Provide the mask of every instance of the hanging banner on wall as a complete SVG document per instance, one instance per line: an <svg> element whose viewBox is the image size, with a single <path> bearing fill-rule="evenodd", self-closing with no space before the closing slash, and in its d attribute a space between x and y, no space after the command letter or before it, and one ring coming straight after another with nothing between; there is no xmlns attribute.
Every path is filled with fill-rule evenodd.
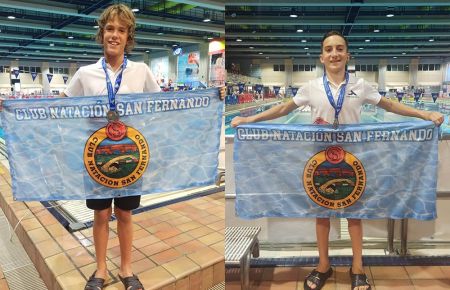
<svg viewBox="0 0 450 290"><path fill-rule="evenodd" d="M167 57L159 57L161 58L156 58L151 60L151 70L155 77L155 78L160 86L164 85L168 85L169 63L169 58Z"/></svg>
<svg viewBox="0 0 450 290"><path fill-rule="evenodd" d="M281 87L279 86L275 86L273 87L275 95L277 96L279 93Z"/></svg>
<svg viewBox="0 0 450 290"><path fill-rule="evenodd" d="M18 69L13 69L13 73L16 78L18 78L19 74L20 73Z"/></svg>
<svg viewBox="0 0 450 290"><path fill-rule="evenodd" d="M296 95L298 91L298 88L296 87L292 87L291 90L292 88L292 92L293 96L297 96Z"/></svg>
<svg viewBox="0 0 450 290"><path fill-rule="evenodd" d="M437 92L433 92L431 93L433 101L436 102L436 101L438 97L438 93Z"/></svg>
<svg viewBox="0 0 450 290"><path fill-rule="evenodd" d="M67 83L68 77L69 76L62 76L64 83L65 85Z"/></svg>
<svg viewBox="0 0 450 290"><path fill-rule="evenodd" d="M238 83L238 87L239 93L240 94L244 92L245 84L243 83Z"/></svg>
<svg viewBox="0 0 450 290"><path fill-rule="evenodd" d="M404 92L396 92L397 98L399 102L401 102L404 95Z"/></svg>
<svg viewBox="0 0 450 290"><path fill-rule="evenodd" d="M417 103L419 101L421 94L420 92L414 92L414 99Z"/></svg>
<svg viewBox="0 0 450 290"><path fill-rule="evenodd" d="M220 100L217 88L196 91L122 95L117 97L117 111L125 127L125 132L116 124L107 124L106 115L109 109L107 96L46 99L6 100L3 104L2 121L11 170L13 195L18 200L46 200L103 198L147 194L177 190L197 186L213 185L217 174L218 157L223 104Z"/></svg>
<svg viewBox="0 0 450 290"><path fill-rule="evenodd" d="M189 85L195 82L199 82L200 58L200 52L191 52L178 56L178 78L177 82Z"/></svg>
<svg viewBox="0 0 450 290"><path fill-rule="evenodd" d="M34 81L36 79L37 73L35 72L31 72L32 80Z"/></svg>
<svg viewBox="0 0 450 290"><path fill-rule="evenodd" d="M234 141L234 164L236 188L236 211L239 216L245 218L276 217L327 217L371 219L390 218L396 219L409 218L428 220L436 218L436 200L438 144L438 130L430 121L414 121L416 122L349 125L340 125L338 130L323 125L269 124L252 124L242 125L237 128Z"/></svg>
<svg viewBox="0 0 450 290"><path fill-rule="evenodd" d="M53 79L53 74L47 74L47 78L49 83L51 83L52 77Z"/></svg>
<svg viewBox="0 0 450 290"><path fill-rule="evenodd" d="M256 92L259 94L260 94L263 88L263 85L259 84L256 84L255 87Z"/></svg>

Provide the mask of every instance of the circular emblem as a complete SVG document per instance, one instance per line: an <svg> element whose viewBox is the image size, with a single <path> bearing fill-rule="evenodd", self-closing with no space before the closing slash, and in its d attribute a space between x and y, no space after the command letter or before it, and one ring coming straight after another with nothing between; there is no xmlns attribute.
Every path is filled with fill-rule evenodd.
<svg viewBox="0 0 450 290"><path fill-rule="evenodd" d="M142 134L137 130L131 127L126 127L122 122L117 121L113 122L109 122L107 126L98 130L90 136L85 145L83 158L85 167L89 175L99 184L112 188L120 188L128 186L134 183L141 178L148 165L150 157L150 153L148 143Z"/></svg>
<svg viewBox="0 0 450 290"><path fill-rule="evenodd" d="M331 209L339 209L348 207L354 204L362 195L364 191L366 182L366 174L363 165L359 159L349 152L346 152L341 146L332 146L324 150L319 152L309 159L305 166L303 174L303 185L307 194L314 202L320 206Z"/></svg>

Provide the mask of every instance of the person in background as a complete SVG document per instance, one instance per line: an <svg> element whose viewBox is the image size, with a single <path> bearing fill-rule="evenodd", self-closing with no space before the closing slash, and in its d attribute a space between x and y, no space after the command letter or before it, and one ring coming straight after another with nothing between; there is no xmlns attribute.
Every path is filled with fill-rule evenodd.
<svg viewBox="0 0 450 290"><path fill-rule="evenodd" d="M422 111L409 107L398 102L393 102L382 96L368 83L362 79L350 76L346 69L346 65L350 58L347 39L339 32L330 30L322 39L320 60L325 69L324 76L310 81L297 92L293 99L254 116L244 117L235 117L231 123L232 127L247 123L264 121L274 119L288 114L300 106L310 105L311 109L312 124L355 124L360 122L361 107L366 103L373 104L387 111L402 115L433 121L436 125L440 125L445 117L439 112ZM316 233L319 256L319 265L306 278L304 282L304 289L308 290L313 289L318 290L322 288L327 280L333 273L329 260L328 249L330 226L330 218L316 218ZM362 244L363 233L361 219L348 219L348 228L351 239L353 256L352 265L349 271L352 290L370 290L371 286L364 272L362 257ZM339 104L338 98L344 98L342 108L338 108L335 104Z"/></svg>

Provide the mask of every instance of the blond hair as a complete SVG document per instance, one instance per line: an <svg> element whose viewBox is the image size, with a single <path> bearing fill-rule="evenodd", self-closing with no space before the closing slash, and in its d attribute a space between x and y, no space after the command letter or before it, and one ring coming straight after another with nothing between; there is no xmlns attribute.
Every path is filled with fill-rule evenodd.
<svg viewBox="0 0 450 290"><path fill-rule="evenodd" d="M101 44L103 44L103 36L105 27L108 22L112 20L116 17L121 21L123 21L128 28L128 36L127 43L125 47L125 52L128 53L132 50L135 44L135 34L136 22L134 14L129 7L123 4L114 4L105 9L102 13L97 21L99 27L96 36L96 41Z"/></svg>

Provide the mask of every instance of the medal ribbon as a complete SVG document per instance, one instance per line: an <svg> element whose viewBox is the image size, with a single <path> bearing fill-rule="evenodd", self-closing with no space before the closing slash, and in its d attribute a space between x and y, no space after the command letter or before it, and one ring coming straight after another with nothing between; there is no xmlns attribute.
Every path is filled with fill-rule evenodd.
<svg viewBox="0 0 450 290"><path fill-rule="evenodd" d="M325 91L327 95L327 97L332 107L334 108L335 112L335 122L339 121L338 120L338 116L341 110L343 105L346 88L347 85L349 80L349 74L346 70L345 77L345 83L340 89L337 104L335 104L333 96L325 72L323 75L323 83Z"/></svg>
<svg viewBox="0 0 450 290"><path fill-rule="evenodd" d="M106 83L108 94L109 107L111 111L115 111L116 110L116 106L115 97L119 89L121 84L123 71L125 70L127 63L127 58L125 55L124 58L121 68L121 72L117 77L115 82L114 89L113 90L112 84L107 71L106 62L104 57L102 60L102 66L106 76Z"/></svg>

